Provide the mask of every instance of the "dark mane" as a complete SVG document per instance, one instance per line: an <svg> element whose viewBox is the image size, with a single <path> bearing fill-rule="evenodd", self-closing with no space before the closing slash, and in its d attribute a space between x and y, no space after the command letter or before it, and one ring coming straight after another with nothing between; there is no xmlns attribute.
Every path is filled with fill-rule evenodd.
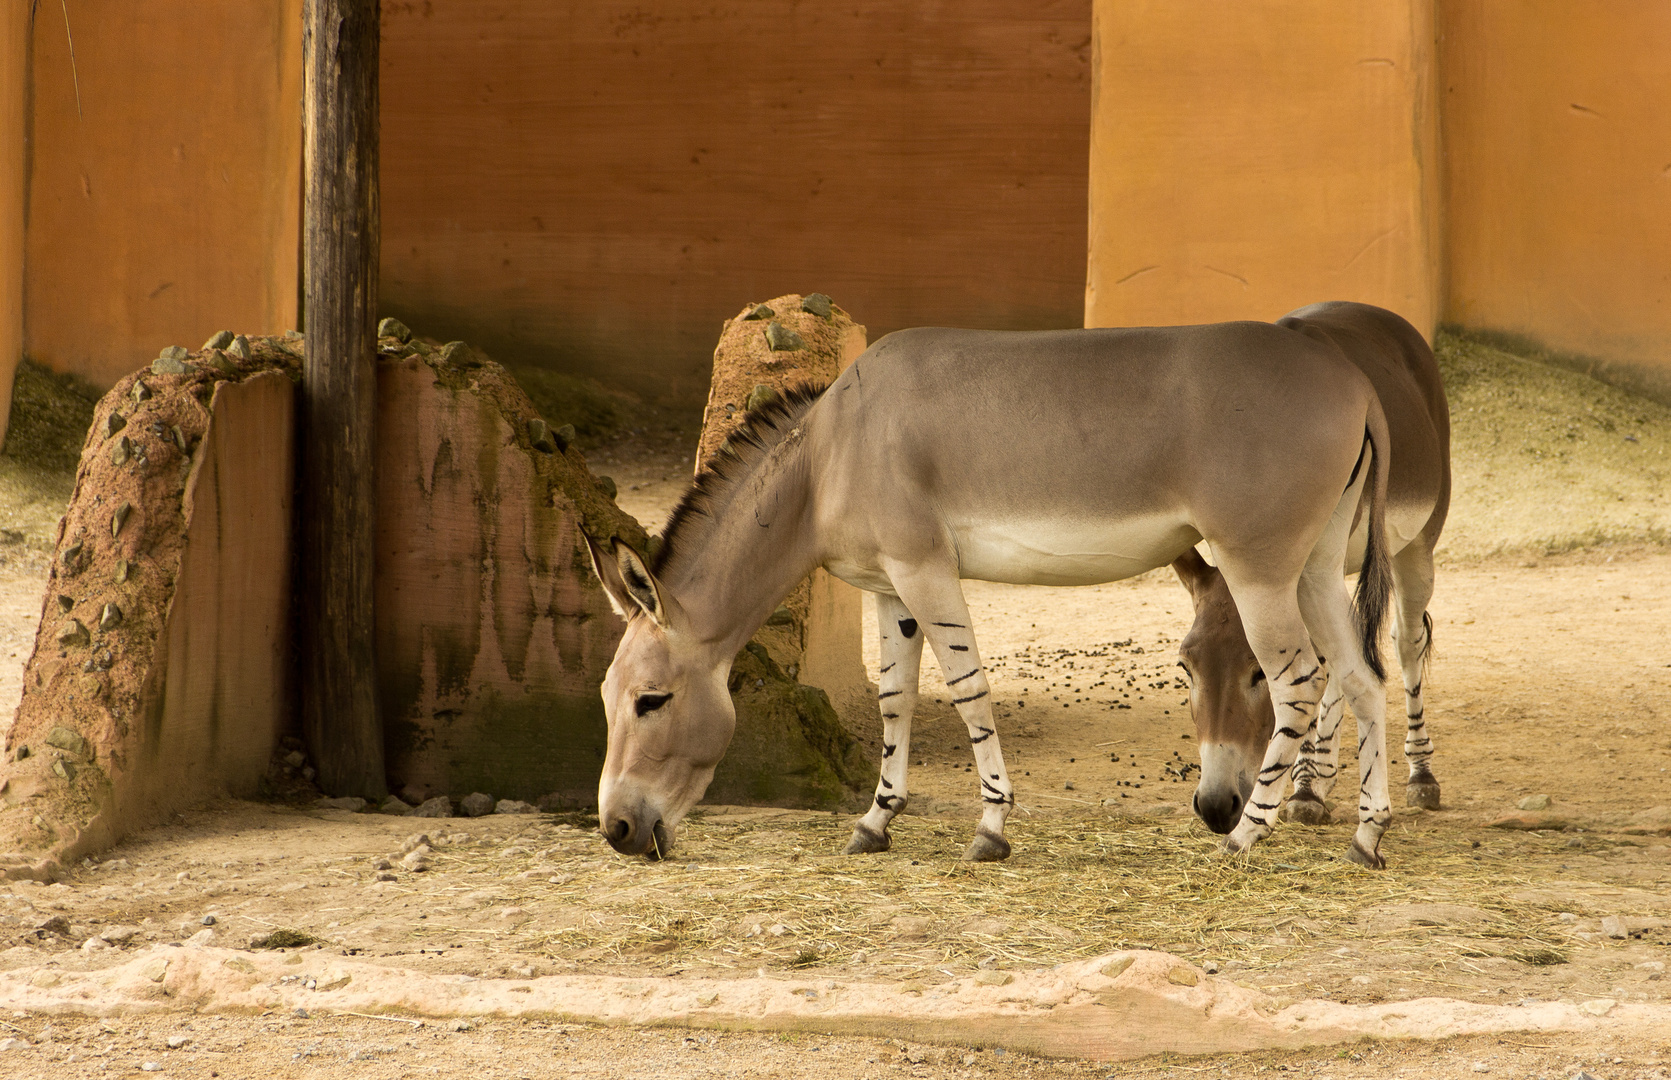
<svg viewBox="0 0 1671 1080"><path fill-rule="evenodd" d="M692 483L669 516L661 535L661 543L652 560L651 571L660 577L682 549L694 542L702 529L704 519L710 520L728 503L737 486L825 392L829 384L804 383L788 388L744 415L743 420L717 452L704 463Z"/></svg>

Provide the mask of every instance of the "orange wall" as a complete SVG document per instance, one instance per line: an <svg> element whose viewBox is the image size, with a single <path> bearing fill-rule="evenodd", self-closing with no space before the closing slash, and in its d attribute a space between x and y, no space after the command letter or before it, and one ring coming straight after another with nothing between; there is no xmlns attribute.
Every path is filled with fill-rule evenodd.
<svg viewBox="0 0 1671 1080"><path fill-rule="evenodd" d="M1471 327L1523 334L1551 347L1604 359L1597 373L1671 399L1671 5L1661 0L1629 0L1577 5L1556 0L1444 0L1441 25L1448 238L1446 319Z"/></svg>
<svg viewBox="0 0 1671 1080"><path fill-rule="evenodd" d="M384 307L426 333L481 342L500 360L533 361L626 384L656 398L701 403L720 326L744 302L791 292L825 291L868 327L872 339L899 326L940 323L995 327L1067 326L1079 323L1084 270L1090 0L857 0L844 4L626 2L543 4L501 0L386 0L383 7L382 175Z"/></svg>
<svg viewBox="0 0 1671 1080"><path fill-rule="evenodd" d="M1438 310L1438 198L1431 6L1422 0L1380 0L1343 9L1337 0L1284 0L1231 5L1216 0L1098 0L1095 9L1096 78L1091 115L1090 246L1085 302L1086 326L1177 324L1242 318L1271 319L1313 300L1355 299L1389 307L1430 331Z"/></svg>
<svg viewBox="0 0 1671 1080"><path fill-rule="evenodd" d="M80 0L68 6L76 56L72 72L61 5L41 3L33 31L33 89L26 250L25 351L55 370L74 371L103 387L150 360L163 345L196 346L221 327L250 333L279 331L296 325L299 225L301 0L247 0L207 3L197 0Z"/></svg>
<svg viewBox="0 0 1671 1080"><path fill-rule="evenodd" d="M0 444L3 444L9 418L14 373L22 350L23 312L23 226L25 179L24 158L25 105L27 97L27 68L29 4L8 3L0 14Z"/></svg>

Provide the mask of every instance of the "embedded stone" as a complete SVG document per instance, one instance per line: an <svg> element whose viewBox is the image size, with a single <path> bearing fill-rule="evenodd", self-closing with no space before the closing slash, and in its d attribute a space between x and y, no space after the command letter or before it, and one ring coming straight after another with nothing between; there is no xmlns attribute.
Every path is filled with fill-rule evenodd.
<svg viewBox="0 0 1671 1080"><path fill-rule="evenodd" d="M804 297L801 304L802 310L823 318L831 318L833 309L831 297L821 293L813 293Z"/></svg>
<svg viewBox="0 0 1671 1080"><path fill-rule="evenodd" d="M61 562L66 566L68 566L76 561L83 551L83 544L79 542L63 550L60 556Z"/></svg>
<svg viewBox="0 0 1671 1080"><path fill-rule="evenodd" d="M73 781L76 774L75 765L60 757L52 763L51 770L54 774L67 781Z"/></svg>
<svg viewBox="0 0 1671 1080"><path fill-rule="evenodd" d="M124 465L130 458L132 450L131 440L127 436L123 436L112 446L111 457L113 465L118 466Z"/></svg>
<svg viewBox="0 0 1671 1080"><path fill-rule="evenodd" d="M1546 794L1536 794L1527 796L1519 800L1516 808L1523 811L1545 811L1551 806L1551 798Z"/></svg>
<svg viewBox="0 0 1671 1080"><path fill-rule="evenodd" d="M207 366L216 371L229 376L236 376L240 374L239 368L221 350L214 350L209 352L204 356L203 361Z"/></svg>
<svg viewBox="0 0 1671 1080"><path fill-rule="evenodd" d="M794 620L793 614L786 605L779 605L767 619L767 625L777 626L793 624Z"/></svg>
<svg viewBox="0 0 1671 1080"><path fill-rule="evenodd" d="M1013 975L1009 972L997 970L979 970L974 977L974 982L978 985L995 987L1007 985L1013 981Z"/></svg>
<svg viewBox="0 0 1671 1080"><path fill-rule="evenodd" d="M796 332L775 321L771 321L766 328L765 337L770 351L790 351L802 349L804 344L802 337Z"/></svg>
<svg viewBox="0 0 1671 1080"><path fill-rule="evenodd" d="M142 380L136 380L131 391L131 395L136 402L142 402L150 398L152 394L147 384Z"/></svg>
<svg viewBox="0 0 1671 1080"><path fill-rule="evenodd" d="M84 758L88 756L88 743L81 734L63 725L53 726L46 737L46 744Z"/></svg>
<svg viewBox="0 0 1671 1080"><path fill-rule="evenodd" d="M462 799L460 803L460 809L467 817L480 817L492 813L495 803L491 796L480 792L473 792Z"/></svg>
<svg viewBox="0 0 1671 1080"><path fill-rule="evenodd" d="M101 612L99 623L101 630L109 631L120 625L123 620L123 612L115 603L106 603Z"/></svg>
<svg viewBox="0 0 1671 1080"><path fill-rule="evenodd" d="M300 340L304 338L303 332L293 329L284 331L283 338L290 340Z"/></svg>
<svg viewBox="0 0 1671 1080"><path fill-rule="evenodd" d="M123 584L127 582L131 576L132 572L132 568L126 559L118 559L116 563L114 574L114 579L117 584Z"/></svg>
<svg viewBox="0 0 1671 1080"><path fill-rule="evenodd" d="M1130 956L1124 956L1112 961L1101 968L1100 972L1103 976L1113 979L1117 978L1133 965L1135 958Z"/></svg>
<svg viewBox="0 0 1671 1080"><path fill-rule="evenodd" d="M411 811L413 807L396 796L392 795L381 804L378 812L387 815L404 815ZM385 866L380 869L386 869L389 867Z"/></svg>
<svg viewBox="0 0 1671 1080"><path fill-rule="evenodd" d="M90 644L90 635L85 626L75 619L70 619L58 629L57 640L61 646L82 646Z"/></svg>
<svg viewBox="0 0 1671 1080"><path fill-rule="evenodd" d="M173 440L182 454L188 453L189 442L187 437L181 428L177 424L170 429Z"/></svg>
<svg viewBox="0 0 1671 1080"><path fill-rule="evenodd" d="M203 345L203 350L219 350L226 349L233 341L235 336L231 330L221 330L210 337Z"/></svg>
<svg viewBox="0 0 1671 1080"><path fill-rule="evenodd" d="M754 412L778 398L778 393L774 388L766 384L756 384L751 390L745 401L745 409L750 412Z"/></svg>
<svg viewBox="0 0 1671 1080"><path fill-rule="evenodd" d="M60 594L58 598L61 611L67 614L74 608L74 601L72 597Z"/></svg>
<svg viewBox="0 0 1671 1080"><path fill-rule="evenodd" d="M192 369L184 362L187 355L186 349L176 346L169 346L152 362L151 369L154 375L179 375L186 374Z"/></svg>
<svg viewBox="0 0 1671 1080"><path fill-rule="evenodd" d="M772 308L767 305L762 303L756 305L747 312L743 317L745 321L749 321L769 319L775 316L776 312Z"/></svg>
<svg viewBox="0 0 1671 1080"><path fill-rule="evenodd" d="M123 527L131 514L132 508L130 503L124 502L113 512L111 529L113 537L119 535Z"/></svg>
<svg viewBox="0 0 1671 1080"><path fill-rule="evenodd" d="M576 430L572 424L563 424L553 432L553 438L559 452L565 451L574 441L576 437Z"/></svg>
<svg viewBox="0 0 1671 1080"><path fill-rule="evenodd" d="M127 421L120 413L113 411L106 418L102 430L103 438L109 439L126 427Z"/></svg>
<svg viewBox="0 0 1671 1080"><path fill-rule="evenodd" d="M434 818L448 818L453 816L453 810L449 799L445 796L436 796L423 802L413 809L407 812L407 816Z"/></svg>
<svg viewBox="0 0 1671 1080"><path fill-rule="evenodd" d="M441 348L440 358L443 363L456 366L465 366L474 363L474 357L468 345L462 341L453 341L445 343Z"/></svg>
<svg viewBox="0 0 1671 1080"><path fill-rule="evenodd" d="M544 420L539 418L534 418L528 421L527 428L531 446L535 449L547 453L555 453L557 448L548 426Z"/></svg>
<svg viewBox="0 0 1671 1080"><path fill-rule="evenodd" d="M404 343L410 341L413 332L403 323L394 317L384 317L377 326L377 334L378 338L392 337Z"/></svg>
<svg viewBox="0 0 1671 1080"><path fill-rule="evenodd" d="M1167 980L1171 984L1189 987L1197 986L1199 982L1199 975L1195 969L1185 965L1178 965L1168 971Z"/></svg>
<svg viewBox="0 0 1671 1080"><path fill-rule="evenodd" d="M188 350L181 346L173 345L164 348L160 350L158 358L170 359L180 361L186 360L189 355Z"/></svg>
<svg viewBox="0 0 1671 1080"><path fill-rule="evenodd" d="M612 477L605 475L600 475L596 477L598 487L603 490L609 499L614 500L617 496L618 490L617 485Z"/></svg>
<svg viewBox="0 0 1671 1080"><path fill-rule="evenodd" d="M253 356L247 338L242 335L238 335L224 348L227 354L239 360L247 361Z"/></svg>
<svg viewBox="0 0 1671 1080"><path fill-rule="evenodd" d="M497 801L494 807L494 814L535 814L539 812L538 807L525 801L508 799Z"/></svg>

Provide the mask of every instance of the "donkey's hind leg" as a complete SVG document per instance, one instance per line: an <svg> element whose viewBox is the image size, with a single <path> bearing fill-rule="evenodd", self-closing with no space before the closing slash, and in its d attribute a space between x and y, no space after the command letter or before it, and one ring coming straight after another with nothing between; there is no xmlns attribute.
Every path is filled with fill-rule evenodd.
<svg viewBox="0 0 1671 1080"><path fill-rule="evenodd" d="M889 824L905 807L908 799L907 779L911 725L918 692L923 633L905 605L897 597L874 593L880 642L879 702L883 723L883 753L880 778L873 805L857 824L844 851L845 855L885 851L890 847Z"/></svg>
<svg viewBox="0 0 1671 1080"><path fill-rule="evenodd" d="M1224 851L1244 851L1269 834L1275 821L1281 797L1304 740L1313 729L1325 675L1300 614L1293 583L1240 582L1235 565L1228 561L1220 563L1242 616L1250 647L1266 674L1276 725L1257 779L1239 823L1223 842Z"/></svg>
<svg viewBox="0 0 1671 1080"><path fill-rule="evenodd" d="M1399 652L1406 698L1407 729L1404 747L1409 767L1405 805L1431 810L1440 809L1441 788L1430 766L1434 749L1425 727L1423 689L1431 647L1432 621L1426 610L1433 591L1434 574L1432 554L1423 537L1408 545L1393 558L1392 566L1396 595L1394 636Z"/></svg>
<svg viewBox="0 0 1671 1080"><path fill-rule="evenodd" d="M1339 679L1330 675L1318 708L1317 720L1301 746L1299 759L1293 771L1295 790L1281 808L1281 820L1316 826L1329 824L1332 816L1325 802L1338 775L1338 730L1344 715L1344 698Z"/></svg>
<svg viewBox="0 0 1671 1080"><path fill-rule="evenodd" d="M1358 795L1359 826L1347 855L1350 860L1378 870L1386 865L1378 850L1380 839L1390 821L1391 812L1387 794L1387 758L1385 744L1385 688L1364 657L1347 589L1340 573L1340 563L1323 558L1310 563L1299 584L1298 599L1313 639L1331 660L1331 667L1358 722L1359 740L1358 749L1360 784Z"/></svg>

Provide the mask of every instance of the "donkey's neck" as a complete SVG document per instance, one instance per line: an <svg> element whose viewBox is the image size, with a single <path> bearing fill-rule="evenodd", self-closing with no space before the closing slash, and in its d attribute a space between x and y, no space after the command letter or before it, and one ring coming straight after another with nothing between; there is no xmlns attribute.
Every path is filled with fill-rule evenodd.
<svg viewBox="0 0 1671 1080"><path fill-rule="evenodd" d="M752 452L721 463L717 474L699 483L693 494L670 523L665 542L670 550L659 564L658 576L677 600L697 637L732 655L761 627L775 608L818 564L810 476L798 415L785 417Z"/></svg>

